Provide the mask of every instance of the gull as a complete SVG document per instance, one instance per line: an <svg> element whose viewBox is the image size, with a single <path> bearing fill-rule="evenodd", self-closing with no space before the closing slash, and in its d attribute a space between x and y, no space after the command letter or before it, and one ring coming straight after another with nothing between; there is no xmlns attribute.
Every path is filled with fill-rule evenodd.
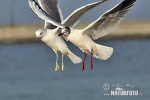
<svg viewBox="0 0 150 100"><path fill-rule="evenodd" d="M36 36L42 39L42 41L46 43L47 45L51 47L56 54L56 65L55 70L56 72L59 68L57 61L58 60L58 56L57 51L60 51L62 54L62 70L64 70L63 59L63 55L65 54L75 63L80 63L82 60L71 52L68 48L66 43L65 42L59 35L59 32L60 34L62 28L66 28L66 25L73 27L75 27L77 22L78 22L79 18L86 12L91 9L104 2L108 0L104 0L96 2L89 4L86 5L76 10L63 21L62 22L62 23L56 21L58 21L62 20L62 14L58 6L56 12L54 11L55 13L57 12L56 16L57 15L59 15L59 17L57 19L55 16L53 20L51 17L53 15L53 11L51 14L49 11L50 11L48 2L47 2L43 0L39 0L41 7L38 4L35 0L28 0L30 8L31 8L36 15L42 19L45 20L45 29L40 29L35 32ZM54 27L57 26L57 28L53 29L47 29L50 27ZM55 2L54 2L55 4L57 3ZM56 8L55 6L54 8Z"/></svg>
<svg viewBox="0 0 150 100"><path fill-rule="evenodd" d="M62 71L66 70L65 69L64 65L63 60L64 55L66 55L70 58L72 62L76 64L81 62L81 59L70 51L67 45L64 40L60 37L56 33L57 28L51 29L47 28L50 27L52 27L50 28L55 27L52 25L55 25L59 27L64 28L65 26L51 19L47 13L43 10L42 9L38 4L38 3L33 0L28 0L29 4L29 5L35 14L39 15L38 16L44 20L45 20L45 27L44 29L40 29L35 32L35 33L38 38L42 38L40 39L48 45L48 46L52 48L56 55L56 65L55 70L56 72L59 68L58 61L58 56L57 52L60 51L62 54ZM41 3L42 5L42 2Z"/></svg>
<svg viewBox="0 0 150 100"><path fill-rule="evenodd" d="M90 62L91 71L93 68L93 57L98 58L96 59L107 60L113 53L113 48L111 47L104 46L96 43L93 41L108 34L119 24L126 14L127 14L134 4L136 0L125 0L123 1L111 9L107 11L101 16L96 20L87 26L86 28L82 29L81 30L68 27L62 29L62 33L59 34L59 36L63 35L64 37L78 47L82 50L84 54L84 58L82 62L82 72L85 68L85 64L84 64L86 57L86 53L89 53L91 57Z"/></svg>

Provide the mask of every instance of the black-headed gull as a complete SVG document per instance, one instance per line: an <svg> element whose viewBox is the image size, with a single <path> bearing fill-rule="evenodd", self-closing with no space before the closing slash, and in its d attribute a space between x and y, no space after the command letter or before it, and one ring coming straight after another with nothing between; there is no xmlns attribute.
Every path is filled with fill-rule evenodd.
<svg viewBox="0 0 150 100"><path fill-rule="evenodd" d="M123 18L128 12L134 4L136 0L124 0L124 1L120 3L116 6L106 12L96 20L89 25L85 28L81 30L68 27L67 27L64 29L62 29L62 33L58 35L62 35L68 40L78 47L82 50L84 54L84 58L82 62L82 70L86 69L85 68L85 64L84 64L86 56L86 52L89 53L90 53L91 57L90 66L91 64L91 69L93 69L93 61L92 63L93 55L96 58L103 60L109 59L113 52L113 48L97 44L93 40L99 39L97 38L104 36L108 34L120 23Z"/></svg>
<svg viewBox="0 0 150 100"><path fill-rule="evenodd" d="M81 62L81 59L73 54L74 53L71 53L72 55L71 57L68 53L68 49L70 54L70 52L71 52L68 48L66 44L62 38L57 35L61 32L61 28L65 28L65 26L64 25L73 26L76 26L74 25L84 13L100 4L108 0L104 0L97 2L92 3L82 7L76 10L69 16L61 24L57 22L55 22L60 20L58 19L62 19L60 10L58 6L59 5L57 5L57 9L58 13L54 12L57 14L55 15L59 15L59 18L56 17L55 16L53 20L51 17L53 13L49 13L49 6L46 2L46 0L42 0L42 1L43 2L39 1L42 8L33 0L28 0L29 2L29 4L34 13L38 15L41 19L45 20L45 29L40 29L35 32L36 36L41 38L45 43L53 49L56 54L56 66L55 70L56 72L59 68L57 63L58 57L57 51L61 51L62 55L62 70L64 70L63 59L63 55L66 54L67 54L70 59L75 63L77 63ZM52 25L58 26L57 28L53 29L46 29L50 26L48 25ZM55 1L54 3L56 4L58 4ZM54 10L56 10L55 8ZM55 19L56 21L54 21ZM53 27L55 26L51 26ZM46 10L43 10L44 9Z"/></svg>

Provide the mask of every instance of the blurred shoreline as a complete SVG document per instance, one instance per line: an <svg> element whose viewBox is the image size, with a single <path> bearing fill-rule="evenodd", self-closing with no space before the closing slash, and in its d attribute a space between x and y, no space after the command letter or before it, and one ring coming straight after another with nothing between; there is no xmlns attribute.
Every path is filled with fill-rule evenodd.
<svg viewBox="0 0 150 100"><path fill-rule="evenodd" d="M129 21L124 21L119 24L115 30L108 35L99 39L100 40L123 40L140 39L150 39L150 20L137 20L133 21L127 20ZM12 25L0 25L0 43L26 43L35 42L35 34L34 34L37 29L43 28L43 24L38 23L36 24L30 24ZM87 26L90 22L83 22L76 27L80 29L81 29Z"/></svg>

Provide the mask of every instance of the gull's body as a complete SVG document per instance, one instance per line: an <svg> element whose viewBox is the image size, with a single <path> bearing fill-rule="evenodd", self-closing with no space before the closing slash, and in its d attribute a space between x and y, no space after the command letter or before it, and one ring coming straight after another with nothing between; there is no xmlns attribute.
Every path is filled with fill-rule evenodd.
<svg viewBox="0 0 150 100"><path fill-rule="evenodd" d="M54 34L56 29L50 30L52 29L47 29L47 33L40 39L44 42L54 50L54 52L58 52L59 51L63 54L64 54L68 55L70 51L69 50L67 45L64 40L60 37L58 37L58 34Z"/></svg>
<svg viewBox="0 0 150 100"><path fill-rule="evenodd" d="M94 50L95 47L96 49L96 47L95 43L91 38L90 39L88 35L84 35L82 30L72 29L71 28L71 33L67 38L68 40L80 48L82 51L87 52L91 52L93 49L93 51L97 51L95 50L97 49Z"/></svg>
<svg viewBox="0 0 150 100"><path fill-rule="evenodd" d="M113 48L101 45L94 42L93 39L88 36L89 35L84 34L84 31L82 30L74 29L70 28L71 30L71 32L69 36L65 38L67 38L67 40L68 40L75 45L81 49L84 54L84 58L82 64L82 72L85 68L85 64L84 64L86 57L86 53L89 53L91 55L91 59L90 63L91 65L91 69L93 69L93 62L92 60L93 56L98 59L105 60L106 60L111 56L113 52Z"/></svg>
<svg viewBox="0 0 150 100"><path fill-rule="evenodd" d="M91 70L93 67L92 61L93 55L96 58L103 60L105 60L109 58L111 56L113 52L113 48L105 46L103 46L94 42L94 40L98 39L98 38L106 35L110 33L121 21L131 8L136 0L125 0L113 8L109 10L92 23L85 28L81 30L67 27L66 27L65 31L64 28L62 32L63 33L59 34L65 36L65 38L74 44L81 49L84 53L84 58L82 64L82 69L83 71L85 67L84 63L86 56L86 52L91 54Z"/></svg>
<svg viewBox="0 0 150 100"><path fill-rule="evenodd" d="M41 38L43 42L44 42L53 49L56 54L57 59L56 60L56 66L55 70L57 71L59 68L58 63L57 65L58 56L57 52L60 51L62 54L62 70L64 70L63 59L63 55L67 55L72 61L72 62L76 63L80 63L81 61L81 59L75 55L68 49L67 45L64 40L60 37L57 35L61 32L61 28L65 28L65 25L69 26L74 26L74 25L84 13L100 4L108 0L105 0L89 4L78 9L65 20L60 24L61 23L60 20L62 20L61 13L59 8L58 5L52 5L53 7L57 9L52 9L54 10L48 9L52 6L47 4L50 1L46 0L39 0L41 7L33 0L29 0L29 4L31 8L34 12L36 14L42 19L45 20L45 29L41 29L36 31L36 36ZM58 17L52 17L54 13L53 12L51 13L48 11L52 10L50 11L56 10L55 15ZM49 28L55 28L53 29L46 29ZM54 2L52 3L56 4L58 3ZM56 29L55 26L58 26ZM51 1L56 1L54 0L53 0ZM73 16L76 15L78 16ZM53 18L54 20L51 19ZM58 16L59 14L59 18ZM78 15L79 14L81 15ZM55 20L57 21L54 21Z"/></svg>
<svg viewBox="0 0 150 100"><path fill-rule="evenodd" d="M70 51L67 45L64 40L60 37L58 37L58 34L55 34L56 29L50 30L52 29L47 29L45 30L37 30L35 34L38 36L36 37L40 37L38 35L42 32L43 35L44 33L44 36L42 36L41 40L45 43L50 47L51 47L56 54L56 66L55 70L56 72L59 68L57 61L58 60L58 56L57 52L61 52L62 54L62 70L64 70L63 57L64 55L68 56L71 60L72 62L76 64L76 63L80 63L81 61L81 59Z"/></svg>

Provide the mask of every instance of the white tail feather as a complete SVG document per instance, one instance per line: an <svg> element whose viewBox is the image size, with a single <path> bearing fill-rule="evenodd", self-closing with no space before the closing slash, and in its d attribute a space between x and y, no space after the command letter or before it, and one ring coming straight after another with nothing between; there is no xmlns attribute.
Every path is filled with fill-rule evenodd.
<svg viewBox="0 0 150 100"><path fill-rule="evenodd" d="M107 60L109 57L110 59L110 57L113 53L113 48L101 45L97 44L96 43L97 51L97 55L94 55L94 57L104 60Z"/></svg>
<svg viewBox="0 0 150 100"><path fill-rule="evenodd" d="M80 58L74 54L69 50L68 53L67 57L68 56L70 58L72 62L76 64L81 62L82 61L81 58Z"/></svg>

